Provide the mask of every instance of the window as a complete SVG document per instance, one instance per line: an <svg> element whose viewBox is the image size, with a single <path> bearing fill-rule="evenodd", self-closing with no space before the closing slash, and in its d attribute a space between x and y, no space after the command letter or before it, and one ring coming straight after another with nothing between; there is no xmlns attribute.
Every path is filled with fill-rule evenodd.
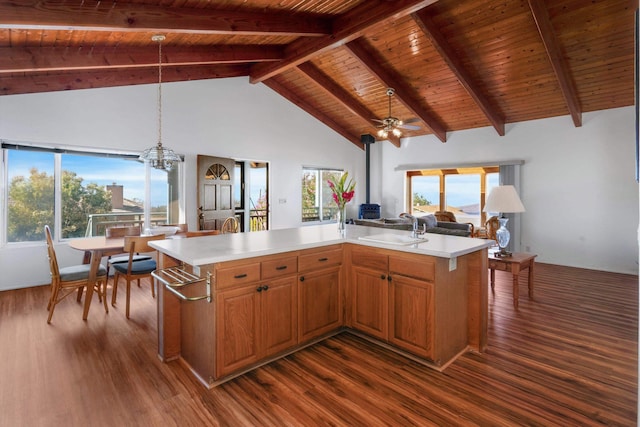
<svg viewBox="0 0 640 427"><path fill-rule="evenodd" d="M458 222L469 222L479 227L486 222L487 215L482 211L486 196L494 186L498 186L499 176L499 169L496 165L486 167L459 168L424 170L407 172L408 184L410 198L409 209L413 214L421 215L438 211L448 211L454 213Z"/></svg>
<svg viewBox="0 0 640 427"><path fill-rule="evenodd" d="M6 208L6 220L2 224L6 243L14 243L44 240L43 228L46 223L50 225L57 239L63 239L93 235L103 235L106 227L117 225L144 225L147 210L150 224L179 222L179 174L176 170L169 172L150 168L147 182L146 166L137 160L137 155L84 152L2 143L7 180L3 185L3 204Z"/></svg>
<svg viewBox="0 0 640 427"><path fill-rule="evenodd" d="M327 183L330 176L340 177L344 171L335 169L307 168L303 168L302 183L302 222L313 222L334 221L337 214L337 205L332 197L332 192Z"/></svg>
<svg viewBox="0 0 640 427"><path fill-rule="evenodd" d="M53 224L55 203L53 174L54 170L54 154L11 150L5 155L9 187L8 185L7 212L6 237L8 242L37 241L44 240L44 224Z"/></svg>

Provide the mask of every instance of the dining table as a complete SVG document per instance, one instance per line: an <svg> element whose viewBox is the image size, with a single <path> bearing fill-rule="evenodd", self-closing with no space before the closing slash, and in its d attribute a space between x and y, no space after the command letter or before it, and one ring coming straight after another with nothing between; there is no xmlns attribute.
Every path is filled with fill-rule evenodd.
<svg viewBox="0 0 640 427"><path fill-rule="evenodd" d="M101 263L102 257L116 254L123 253L124 249L124 237L114 238L107 238L103 236L80 238L72 239L68 242L70 247L84 252L83 264L90 263L90 271L87 284L87 292L84 305L83 316L83 320L87 319L90 307L100 263ZM104 296L106 299L106 291Z"/></svg>

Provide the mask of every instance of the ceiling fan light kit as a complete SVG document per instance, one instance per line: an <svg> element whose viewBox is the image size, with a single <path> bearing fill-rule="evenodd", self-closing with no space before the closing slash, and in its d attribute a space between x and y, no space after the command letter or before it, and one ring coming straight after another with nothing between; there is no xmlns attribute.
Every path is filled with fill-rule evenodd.
<svg viewBox="0 0 640 427"><path fill-rule="evenodd" d="M380 128L376 134L381 138L387 138L391 134L398 138L402 136L402 131L399 129L402 127L409 129L419 129L419 126L409 126L405 125L403 121L391 115L391 98L395 93L395 89L391 88L387 88L386 93L388 97L388 116L382 120L374 119L376 121L382 123L378 127Z"/></svg>

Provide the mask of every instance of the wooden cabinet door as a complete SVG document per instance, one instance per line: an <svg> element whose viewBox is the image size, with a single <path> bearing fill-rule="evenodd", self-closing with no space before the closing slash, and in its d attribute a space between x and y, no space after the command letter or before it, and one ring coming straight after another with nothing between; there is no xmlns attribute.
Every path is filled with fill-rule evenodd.
<svg viewBox="0 0 640 427"><path fill-rule="evenodd" d="M299 301L299 342L307 341L341 327L343 323L343 316L340 277L340 266L311 272L299 275L298 291Z"/></svg>
<svg viewBox="0 0 640 427"><path fill-rule="evenodd" d="M261 331L261 357L267 357L296 345L298 340L297 331L298 326L297 305L297 296L296 275L272 281L264 285L260 294L261 304L261 316L260 321Z"/></svg>
<svg viewBox="0 0 640 427"><path fill-rule="evenodd" d="M429 282L394 274L390 282L389 291L389 342L397 347L402 348L420 356L433 360L434 356L434 303L433 284Z"/></svg>
<svg viewBox="0 0 640 427"><path fill-rule="evenodd" d="M352 274L351 290L352 316L352 327L375 337L386 340L388 335L388 285L386 272L382 272L364 268L357 267L353 267Z"/></svg>
<svg viewBox="0 0 640 427"><path fill-rule="evenodd" d="M216 342L216 374L218 378L257 361L260 356L259 342L260 294L256 289L262 285L254 284L218 293L216 307L217 311Z"/></svg>

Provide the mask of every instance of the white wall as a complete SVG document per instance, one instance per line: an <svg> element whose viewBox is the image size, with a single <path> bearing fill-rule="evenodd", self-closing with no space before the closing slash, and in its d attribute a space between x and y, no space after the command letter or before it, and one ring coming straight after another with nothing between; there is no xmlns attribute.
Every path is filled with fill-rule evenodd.
<svg viewBox="0 0 640 427"><path fill-rule="evenodd" d="M227 79L163 84L163 144L186 156L187 217L191 227L196 225L196 155L200 154L270 162L271 228L301 226L301 172L304 165L342 168L349 171L364 190L364 152L265 86L249 84L247 78ZM120 88L97 89L0 97L0 138L5 140L141 151L157 142L157 85L142 85ZM49 277L44 244L10 245L0 248L0 290L48 283ZM80 262L80 253L60 244L57 250L61 266ZM357 206L365 201L363 190L349 206L348 214L357 216Z"/></svg>
<svg viewBox="0 0 640 427"><path fill-rule="evenodd" d="M583 114L583 127L575 128L569 116L507 125L506 136L500 138L492 127L449 133L445 144L430 136L403 140L400 150L389 144L376 144L372 156L376 158L373 199L383 207L383 216L395 216L406 209L404 204L405 172L395 170L399 165L422 164L490 163L494 161L521 159L525 162L521 168L521 188L520 195L527 212L521 214L521 250L537 253L539 262L634 274L638 274L638 189L635 179L635 156L634 107L630 107Z"/></svg>
<svg viewBox="0 0 640 427"><path fill-rule="evenodd" d="M395 216L404 210L404 172L394 170L398 165L482 162L522 159L521 197L527 210L522 216L522 246L537 254L542 262L637 274L638 189L634 179L634 109L630 107L584 114L582 128L575 128L569 116L508 125L506 137L499 137L492 127L449 133L446 145L431 136L403 140L401 149L385 142L372 145L372 179L371 202L382 204L384 216ZM355 217L359 203L364 203L364 153L319 122L263 85L251 85L246 78L163 84L163 144L186 156L187 212L190 224L196 223L195 157L199 154L266 161L271 165L270 191L272 228L300 226L301 197L300 182L302 166L326 166L342 168L353 173L358 184L355 201L350 204L348 214ZM141 151L157 141L156 85L137 86L0 97L0 139ZM0 290L47 283L49 275L44 244L0 247ZM79 253L61 244L58 253L62 265L79 262Z"/></svg>

